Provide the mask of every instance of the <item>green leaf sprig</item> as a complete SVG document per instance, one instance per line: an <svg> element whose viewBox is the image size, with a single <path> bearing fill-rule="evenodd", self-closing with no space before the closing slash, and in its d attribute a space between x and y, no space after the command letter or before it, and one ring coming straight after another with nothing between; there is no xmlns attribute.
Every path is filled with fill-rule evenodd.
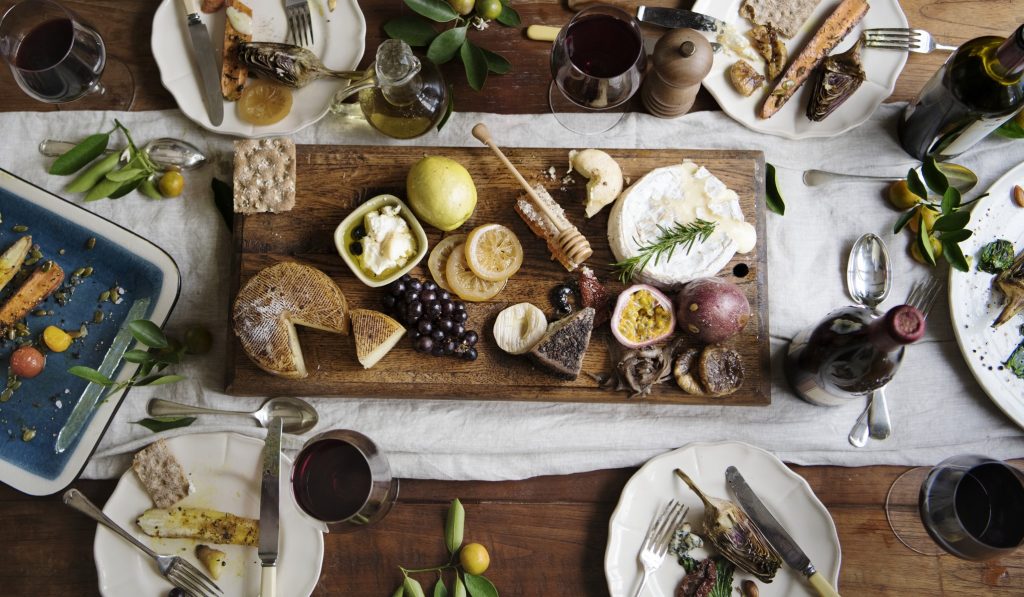
<svg viewBox="0 0 1024 597"><path fill-rule="evenodd" d="M918 229L913 242L924 261L932 266L936 265L936 252L933 247L933 239L939 243L942 249L942 255L950 265L960 271L968 271L969 265L959 245L973 235L972 231L966 228L970 220L969 206L988 193L983 194L964 203L961 191L951 183L948 175L967 170L955 164L938 164L932 157L922 164L921 175L912 167L908 172L906 183L909 190L919 201L899 217L893 229L894 235L904 229L914 218L918 218ZM925 221L926 210L939 215L930 230Z"/></svg>
<svg viewBox="0 0 1024 597"><path fill-rule="evenodd" d="M640 247L639 254L611 265L618 273L620 281L626 283L645 268L653 258L655 266L663 257L670 260L677 247L683 247L688 254L696 242L704 242L715 231L716 223L698 218L692 222L684 224L677 222L669 227L658 225L659 235L652 244Z"/></svg>
<svg viewBox="0 0 1024 597"><path fill-rule="evenodd" d="M477 45L469 39L469 29L483 29L489 20L480 14L481 6L477 6L477 14L462 16L445 0L404 0L405 4L417 14L400 16L384 24L384 30L390 38L399 39L414 47L427 47L427 58L438 65L447 63L457 56L464 65L467 81L472 89L479 91L483 88L489 73L500 75L508 73L511 69L511 63L500 55ZM502 11L492 20L509 27L518 27L521 22L519 15L505 0L500 0ZM454 26L441 32L435 29L434 23L453 24ZM447 119L438 124L439 131Z"/></svg>
<svg viewBox="0 0 1024 597"><path fill-rule="evenodd" d="M785 203L778 185L776 167L770 163L766 163L766 205L769 210L779 215L785 215Z"/></svg>
<svg viewBox="0 0 1024 597"><path fill-rule="evenodd" d="M464 536L465 522L465 510L459 499L453 499L447 513L444 536L445 545L450 555L447 563L437 566L411 569L398 566L403 575L402 582L393 593L391 597L426 597L422 584L410 575L416 574L435 573L437 578L432 588L432 597L499 597L498 591L492 582L484 576L471 574L462 569L458 561ZM448 592L448 587L445 582L445 574L448 570L452 572L452 591Z"/></svg>
<svg viewBox="0 0 1024 597"><path fill-rule="evenodd" d="M139 368L128 380L116 382L97 370L86 366L72 366L67 373L108 388L104 400L126 388L137 386L156 386L174 383L184 380L184 376L163 373L167 367L180 363L185 354L196 354L196 350L190 350L188 344L166 336L156 323L146 320L135 320L128 323L128 327L133 337L147 349L133 349L125 352L122 359L127 362L139 364Z"/></svg>

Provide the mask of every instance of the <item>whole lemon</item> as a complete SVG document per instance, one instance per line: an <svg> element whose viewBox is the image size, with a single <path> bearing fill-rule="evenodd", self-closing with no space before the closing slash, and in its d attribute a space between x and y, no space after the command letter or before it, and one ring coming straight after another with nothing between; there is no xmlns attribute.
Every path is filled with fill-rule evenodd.
<svg viewBox="0 0 1024 597"><path fill-rule="evenodd" d="M485 547L478 543L471 543L464 546L460 552L460 562L465 572L474 575L480 575L484 573L489 566L490 560L489 555Z"/></svg>
<svg viewBox="0 0 1024 597"><path fill-rule="evenodd" d="M469 172L455 160L439 156L428 156L418 161L410 170L407 177L407 194L410 207L420 220L443 231L448 231L456 229L468 220L474 211L477 200L477 191Z"/></svg>

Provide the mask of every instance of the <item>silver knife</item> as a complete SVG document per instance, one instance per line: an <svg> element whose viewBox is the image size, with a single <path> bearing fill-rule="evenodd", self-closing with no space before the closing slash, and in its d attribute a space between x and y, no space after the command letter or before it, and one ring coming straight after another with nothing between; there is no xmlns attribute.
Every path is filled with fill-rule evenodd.
<svg viewBox="0 0 1024 597"><path fill-rule="evenodd" d="M718 33L724 32L728 26L725 22L710 16L688 10L681 9L640 6L637 11L637 19L642 22L669 28L689 28L697 30Z"/></svg>
<svg viewBox="0 0 1024 597"><path fill-rule="evenodd" d="M219 126L223 123L224 102L220 87L220 77L218 65L208 30L199 15L199 0L182 0L187 17L187 25L192 44L194 58L200 74L200 81L204 99L210 121L213 126Z"/></svg>
<svg viewBox="0 0 1024 597"><path fill-rule="evenodd" d="M281 442L283 426L283 419L275 416L270 423L263 452L263 461L260 506L258 556L261 561L262 571L260 597L276 597L276 568L279 549L279 508L280 486Z"/></svg>
<svg viewBox="0 0 1024 597"><path fill-rule="evenodd" d="M753 491L735 466L731 466L726 469L726 480L744 511L760 529L767 540L780 554L787 565L806 576L813 587L822 597L839 597L839 595L824 576L816 570L806 555Z"/></svg>

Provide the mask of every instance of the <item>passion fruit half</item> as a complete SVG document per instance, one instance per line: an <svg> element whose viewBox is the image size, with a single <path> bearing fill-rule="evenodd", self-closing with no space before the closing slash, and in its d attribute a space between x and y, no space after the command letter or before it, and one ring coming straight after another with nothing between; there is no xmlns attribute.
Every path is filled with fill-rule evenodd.
<svg viewBox="0 0 1024 597"><path fill-rule="evenodd" d="M639 284L628 288L619 295L611 319L610 325L613 335L619 343L628 348L638 348L654 344L671 336L675 326L675 315L671 300L659 290L649 285Z"/></svg>

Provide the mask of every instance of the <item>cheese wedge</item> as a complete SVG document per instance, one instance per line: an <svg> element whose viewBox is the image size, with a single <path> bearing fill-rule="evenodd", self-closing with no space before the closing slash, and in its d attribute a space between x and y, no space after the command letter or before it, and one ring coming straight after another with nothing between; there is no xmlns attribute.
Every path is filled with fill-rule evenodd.
<svg viewBox="0 0 1024 597"><path fill-rule="evenodd" d="M835 9L796 58L792 60L766 99L759 113L761 118L769 118L780 110L803 84L817 67L851 30L857 25L867 12L869 8L867 0L843 0L841 4Z"/></svg>
<svg viewBox="0 0 1024 597"><path fill-rule="evenodd" d="M364 309L354 309L351 314L352 333L355 339L357 358L360 363L367 369L371 368L393 348L404 335L406 330L397 321L386 315L376 311Z"/></svg>
<svg viewBox="0 0 1024 597"><path fill-rule="evenodd" d="M251 25L252 21L252 9L240 0L230 0L227 4L228 17L225 21L221 84L224 99L230 101L238 101L246 82L248 69L238 60L237 53L240 43L252 41ZM249 31L242 31L235 25L247 21L249 25Z"/></svg>
<svg viewBox="0 0 1024 597"><path fill-rule="evenodd" d="M166 538L189 538L217 544L229 544L257 546L259 536L259 521L211 509L176 507L171 509L148 509L136 520L139 526L148 536Z"/></svg>

